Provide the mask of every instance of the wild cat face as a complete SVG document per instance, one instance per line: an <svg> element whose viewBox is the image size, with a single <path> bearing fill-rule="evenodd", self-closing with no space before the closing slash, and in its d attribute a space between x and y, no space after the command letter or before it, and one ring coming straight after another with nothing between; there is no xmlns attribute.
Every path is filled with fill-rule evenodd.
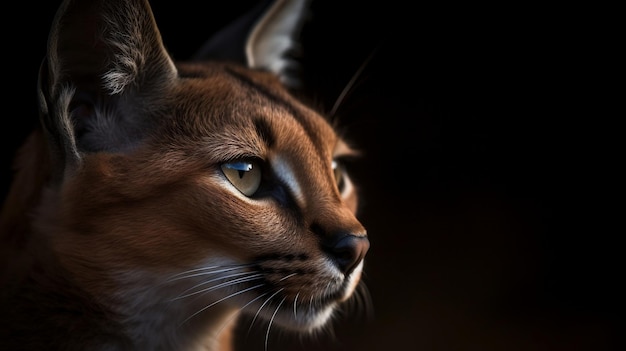
<svg viewBox="0 0 626 351"><path fill-rule="evenodd" d="M297 330L313 330L325 324L339 304L350 298L359 284L364 257L369 247L366 231L355 215L357 208L357 192L342 163L356 154L321 115L294 99L283 84L286 80L265 66L256 67L250 62L270 62L263 55L268 44L247 43L249 66L203 60L187 63L172 61L164 47L148 5L145 1L97 1L82 3L66 2L60 9L50 37L50 50L40 73L41 114L52 157L53 184L48 198L40 208L39 227L54 227L57 234L50 239L64 266L86 290L110 304L128 306L140 311L161 307L164 302L173 303L182 322L202 319L214 310L233 309ZM267 12L273 20L295 3L279 2ZM269 29L261 27L253 30L255 41Z"/></svg>
<svg viewBox="0 0 626 351"><path fill-rule="evenodd" d="M109 152L84 155L81 168L64 183L65 202L62 211L68 214L67 225L79 232L99 233L78 238L71 235L62 250L80 252L80 258L112 271L146 271L166 283L168 298L194 305L195 313L216 302L237 307L291 328L306 329L323 325L337 305L351 296L360 278L364 258L369 246L365 230L355 216L357 200L356 190L341 162L355 153L335 133L325 119L289 96L268 73L251 72L234 66L210 65L179 66L179 77L158 106L151 102L161 122L141 144L122 154ZM106 113L96 104L90 107L97 115ZM154 282L150 279L145 288L150 290Z"/></svg>

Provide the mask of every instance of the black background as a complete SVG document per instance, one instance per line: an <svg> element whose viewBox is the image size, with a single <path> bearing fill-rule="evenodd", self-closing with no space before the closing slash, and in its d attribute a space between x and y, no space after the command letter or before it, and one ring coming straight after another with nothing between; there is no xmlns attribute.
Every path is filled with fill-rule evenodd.
<svg viewBox="0 0 626 351"><path fill-rule="evenodd" d="M365 157L353 166L353 178L362 191L361 219L368 229L372 245L366 261L365 279L374 303L372 320L347 316L336 319L334 338L323 335L301 340L272 328L267 350L614 350L625 330L618 302L624 296L617 290L624 277L618 243L624 228L610 225L622 202L611 180L623 157L611 154L619 142L619 130L608 124L606 117L624 118L603 108L617 95L594 78L613 80L609 63L615 43L606 47L602 38L612 30L610 19L591 22L599 16L593 10L533 3L482 5L347 1L315 1L309 23L303 30L304 67L309 70L308 83L316 101L328 112L347 83L363 63L372 57L336 114L349 139L363 150ZM9 183L11 156L36 121L35 92L37 70L44 53L49 26L59 0L34 5L24 1L3 15L4 114L1 126L3 195ZM214 10L210 2L181 0L152 2L164 41L174 58L183 59L192 54L210 34L252 5L254 1L226 1ZM240 340L242 350L263 350L265 328Z"/></svg>

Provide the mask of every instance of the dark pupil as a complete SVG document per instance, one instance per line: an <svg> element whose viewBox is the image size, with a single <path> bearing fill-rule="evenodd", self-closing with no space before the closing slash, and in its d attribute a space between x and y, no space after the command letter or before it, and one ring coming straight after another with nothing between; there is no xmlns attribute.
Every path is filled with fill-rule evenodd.
<svg viewBox="0 0 626 351"><path fill-rule="evenodd" d="M243 178L244 174L252 169L253 167L252 163L246 162L235 162L228 165L227 166L227 167L238 171L239 179Z"/></svg>

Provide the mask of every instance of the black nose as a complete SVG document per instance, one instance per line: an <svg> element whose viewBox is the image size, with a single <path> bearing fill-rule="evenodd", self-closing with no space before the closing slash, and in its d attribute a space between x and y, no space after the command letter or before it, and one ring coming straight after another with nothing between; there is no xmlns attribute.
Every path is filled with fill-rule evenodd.
<svg viewBox="0 0 626 351"><path fill-rule="evenodd" d="M348 234L341 237L331 245L327 247L327 249L340 270L346 275L348 275L355 269L365 256L369 248L370 244L367 236L360 236Z"/></svg>

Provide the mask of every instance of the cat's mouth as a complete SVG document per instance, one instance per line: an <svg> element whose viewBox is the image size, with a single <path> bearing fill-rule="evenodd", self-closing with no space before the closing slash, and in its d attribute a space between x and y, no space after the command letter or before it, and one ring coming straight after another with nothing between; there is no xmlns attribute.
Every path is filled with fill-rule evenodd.
<svg viewBox="0 0 626 351"><path fill-rule="evenodd" d="M340 304L350 298L358 285L362 267L362 263L353 273L346 277L340 275L329 277L324 277L302 274L302 270L292 271L283 271L281 277L277 278L272 270L263 279L263 289L257 291L257 296L254 303L244 306L244 310L255 319L261 318L266 321L294 331L313 331L326 324Z"/></svg>
<svg viewBox="0 0 626 351"><path fill-rule="evenodd" d="M193 318L217 305L228 304L252 318L252 324L263 322L281 326L285 329L300 332L309 332L319 329L327 323L342 303L351 298L359 283L363 264L361 263L347 276L338 270L334 270L331 265L320 264L315 266L312 261L301 260L300 262L241 264L230 264L210 262L198 268L175 274L167 280L168 284L176 290L173 301L190 301L193 314L186 319Z"/></svg>
<svg viewBox="0 0 626 351"><path fill-rule="evenodd" d="M290 268L270 268L259 266L255 269L263 274L263 284L271 290L276 291L280 291L279 295L283 296L289 300L293 300L298 304L298 297L312 300L319 305L326 305L331 303L342 302L348 299L354 290L359 281L362 268L362 262L351 274L346 276L336 271L332 270L299 267L295 266Z"/></svg>
<svg viewBox="0 0 626 351"><path fill-rule="evenodd" d="M293 296L282 294L283 290L279 289L268 296L264 294L259 295L267 298L245 309L248 314L253 316L252 323L259 319L286 329L301 332L303 331L308 332L315 330L325 325L339 305L341 297L343 296L342 292L338 290L330 294L317 297L313 296L305 296L301 294Z"/></svg>

